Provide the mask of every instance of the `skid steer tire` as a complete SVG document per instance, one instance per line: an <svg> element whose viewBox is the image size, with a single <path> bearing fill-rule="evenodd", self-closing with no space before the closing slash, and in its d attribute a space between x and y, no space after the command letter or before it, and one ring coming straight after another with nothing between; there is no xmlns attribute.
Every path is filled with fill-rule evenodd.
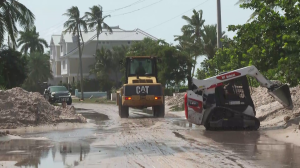
<svg viewBox="0 0 300 168"><path fill-rule="evenodd" d="M119 114L120 118L128 118L129 116L129 107L127 106L122 106L122 100L120 95L119 100Z"/></svg>

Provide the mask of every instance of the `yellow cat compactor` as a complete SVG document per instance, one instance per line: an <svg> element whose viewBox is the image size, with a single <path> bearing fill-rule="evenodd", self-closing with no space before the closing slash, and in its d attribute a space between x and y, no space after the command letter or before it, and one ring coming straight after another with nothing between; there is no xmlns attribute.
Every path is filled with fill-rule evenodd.
<svg viewBox="0 0 300 168"><path fill-rule="evenodd" d="M131 56L126 58L125 64L126 68L125 73L126 81L124 85L117 92L117 104L119 108L119 116L122 118L129 118L129 107L140 108L140 109L150 107L152 107L153 115L155 117L163 118L165 116L164 93L164 89L162 85L158 82L157 71L157 57L149 56Z"/></svg>

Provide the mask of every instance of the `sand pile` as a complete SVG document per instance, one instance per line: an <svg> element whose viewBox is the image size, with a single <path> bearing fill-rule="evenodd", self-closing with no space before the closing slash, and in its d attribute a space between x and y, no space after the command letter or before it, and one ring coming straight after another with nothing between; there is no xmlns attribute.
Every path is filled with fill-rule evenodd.
<svg viewBox="0 0 300 168"><path fill-rule="evenodd" d="M174 106L182 107L184 103L184 98L185 92L181 93L178 93L174 96L166 96L165 99L166 105L171 106L171 107Z"/></svg>
<svg viewBox="0 0 300 168"><path fill-rule="evenodd" d="M65 110L61 107L57 107L53 106L47 101L44 98L40 93L36 93L28 92L22 89L17 87L6 91L0 91L0 129L16 128L21 126L25 126L57 123L59 122L68 121L67 118L70 118L71 122L77 121L78 122L86 122L84 117L79 115L75 114L75 110L74 107L67 107Z"/></svg>
<svg viewBox="0 0 300 168"><path fill-rule="evenodd" d="M294 109L292 110L288 110L286 109L278 102L272 97L268 94L263 93L267 93L267 89L259 87L254 89L252 96L256 109L256 113L257 113L256 117L263 121L263 125L270 126L278 126L286 123L285 118L287 115L290 120L298 118L300 115L300 86L296 86L298 87L294 87L290 88L290 91L294 107Z"/></svg>

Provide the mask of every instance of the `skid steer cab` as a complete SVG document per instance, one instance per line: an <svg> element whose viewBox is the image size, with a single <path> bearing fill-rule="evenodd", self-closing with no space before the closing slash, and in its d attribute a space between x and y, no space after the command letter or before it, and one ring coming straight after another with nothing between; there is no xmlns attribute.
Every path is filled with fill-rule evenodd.
<svg viewBox="0 0 300 168"><path fill-rule="evenodd" d="M126 57L125 66L125 83L117 92L117 104L119 108L119 116L122 118L129 118L129 107L141 109L149 107L152 107L153 115L155 117L164 117L165 113L164 96L164 89L158 81L157 74L158 73L157 68L157 57L149 56L134 56Z"/></svg>
<svg viewBox="0 0 300 168"><path fill-rule="evenodd" d="M289 88L286 84L282 85L274 84L268 80L257 70L255 66L247 67L224 73L218 75L204 80L190 79L187 80L192 80L192 86L185 95L185 115L188 121L191 123L199 125L204 125L207 130L238 130L242 129L255 130L259 129L260 125L260 121L256 117L255 107L250 94L250 89L247 76L255 78L259 82L262 87L266 87L267 92L283 105L286 109L293 110L293 104Z"/></svg>

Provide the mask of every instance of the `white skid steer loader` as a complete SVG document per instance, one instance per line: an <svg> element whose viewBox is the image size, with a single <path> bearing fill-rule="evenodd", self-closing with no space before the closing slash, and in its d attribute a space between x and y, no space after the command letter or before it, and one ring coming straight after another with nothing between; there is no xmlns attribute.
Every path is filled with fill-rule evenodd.
<svg viewBox="0 0 300 168"><path fill-rule="evenodd" d="M204 125L207 130L238 130L242 129L251 130L257 130L260 126L260 121L255 117L256 115L255 108L251 96L247 76L254 77L259 82L262 87L266 87L268 89L268 93L274 97L278 101L287 109L292 110L293 108L293 104L290 93L289 86L285 84L283 85L275 84L268 80L259 72L255 66L249 66L229 72L223 73L217 76L202 80L188 78L188 80L192 80L192 88L190 88L185 95L185 113L187 120L191 123L198 125Z"/></svg>

